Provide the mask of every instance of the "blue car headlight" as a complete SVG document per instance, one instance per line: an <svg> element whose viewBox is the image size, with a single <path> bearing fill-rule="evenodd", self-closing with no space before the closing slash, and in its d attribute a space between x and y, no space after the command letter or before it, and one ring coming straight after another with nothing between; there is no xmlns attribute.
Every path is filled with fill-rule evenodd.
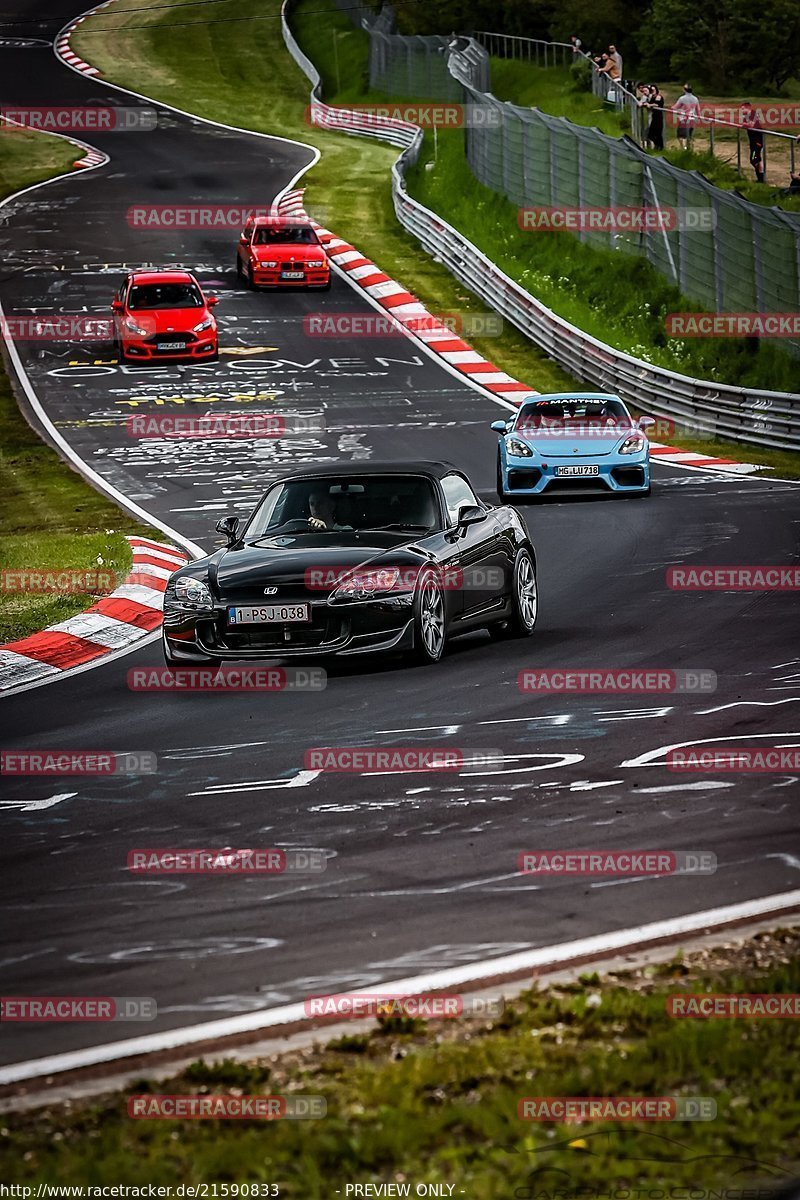
<svg viewBox="0 0 800 1200"><path fill-rule="evenodd" d="M515 457L532 457L533 453L529 446L525 443L513 437L508 437L505 442L507 453Z"/></svg>
<svg viewBox="0 0 800 1200"><path fill-rule="evenodd" d="M621 446L619 452L621 454L631 454L638 453L644 450L647 443L646 439L642 433L636 432L628 437Z"/></svg>

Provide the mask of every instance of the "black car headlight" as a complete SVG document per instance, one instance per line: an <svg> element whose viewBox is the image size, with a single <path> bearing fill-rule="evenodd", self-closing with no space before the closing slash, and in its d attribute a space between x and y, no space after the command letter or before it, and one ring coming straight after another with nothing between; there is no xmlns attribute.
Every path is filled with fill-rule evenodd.
<svg viewBox="0 0 800 1200"><path fill-rule="evenodd" d="M525 443L513 437L506 438L506 445L507 453L514 457L532 457L532 452L529 446Z"/></svg>
<svg viewBox="0 0 800 1200"><path fill-rule="evenodd" d="M214 601L207 584L193 577L185 576L179 578L174 585L174 589L169 588L165 597L165 602L171 599L180 604L196 609L213 609Z"/></svg>
<svg viewBox="0 0 800 1200"><path fill-rule="evenodd" d="M396 567L355 571L346 577L329 597L332 602L352 600L356 601L369 599L382 595L413 589L414 583L407 578L408 574Z"/></svg>

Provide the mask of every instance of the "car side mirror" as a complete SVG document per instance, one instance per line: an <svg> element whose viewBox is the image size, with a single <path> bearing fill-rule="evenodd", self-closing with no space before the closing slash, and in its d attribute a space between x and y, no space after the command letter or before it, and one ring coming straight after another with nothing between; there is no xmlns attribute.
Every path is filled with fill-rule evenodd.
<svg viewBox="0 0 800 1200"><path fill-rule="evenodd" d="M111 308L114 311L122 311L124 306L121 300L116 298L112 301Z"/></svg>
<svg viewBox="0 0 800 1200"><path fill-rule="evenodd" d="M232 546L237 541L237 533L239 525L239 518L235 516L226 516L218 521L215 527L217 532L223 533L226 537L228 546Z"/></svg>
<svg viewBox="0 0 800 1200"><path fill-rule="evenodd" d="M457 526L459 530L463 529L486 520L487 514L485 510L475 505L464 505L459 508Z"/></svg>
<svg viewBox="0 0 800 1200"><path fill-rule="evenodd" d="M243 232L239 239L240 244L245 245L243 244L247 244L248 239L246 235Z"/></svg>
<svg viewBox="0 0 800 1200"><path fill-rule="evenodd" d="M648 416L644 416L639 419L638 425L639 424L640 429L644 430L654 426L656 423L654 418Z"/></svg>
<svg viewBox="0 0 800 1200"><path fill-rule="evenodd" d="M505 433L507 428L507 421L498 420L491 423L490 428L495 431L499 433Z"/></svg>
<svg viewBox="0 0 800 1200"><path fill-rule="evenodd" d="M206 298L206 303L208 307L212 307L216 306L219 302L219 297L213 295Z"/></svg>

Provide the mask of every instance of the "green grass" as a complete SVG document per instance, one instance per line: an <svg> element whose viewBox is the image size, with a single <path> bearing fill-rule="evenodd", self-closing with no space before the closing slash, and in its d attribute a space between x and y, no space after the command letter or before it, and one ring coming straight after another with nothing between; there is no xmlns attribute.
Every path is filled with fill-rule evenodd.
<svg viewBox="0 0 800 1200"><path fill-rule="evenodd" d="M203 115L257 130L295 137L319 147L324 157L304 178L307 208L318 220L351 241L412 290L434 312L481 312L482 305L398 226L392 207L389 174L396 152L390 148L309 127L304 118L309 86L284 49L277 21L254 21L254 36L244 38L240 23L170 29L170 13L148 13L146 8L115 16L113 7L80 26L76 48L115 81ZM656 271L643 262L593 251L568 238L553 239L518 233L511 205L476 183L464 162L460 132L439 135L439 163L430 173L421 166L412 179L414 195L443 215L489 253L502 255L505 270L535 290L552 309L606 341L675 370L732 383L748 380L778 390L792 390L796 384L790 360L772 347L763 347L754 362L741 344L669 343L654 313L688 307ZM327 101L358 103L367 100L367 40L329 0L306 0L293 11L292 23L299 41L320 72ZM500 338L472 338L477 350L506 371L542 392L575 386L566 374L509 326ZM737 447L738 455L774 468L780 475L797 474L795 454ZM219 6L219 17L262 14L255 0L227 0ZM592 96L571 93L587 110L597 103ZM341 93L337 93L334 35L337 39ZM542 71L533 73L530 88L543 88ZM675 438L676 445L695 449L692 439ZM724 453L716 443L703 442L703 449ZM425 161L430 161L432 138L426 137ZM635 311L646 303L651 305L651 315ZM620 120L607 112L605 118L618 126Z"/></svg>
<svg viewBox="0 0 800 1200"><path fill-rule="evenodd" d="M131 561L130 547L123 537L124 532L150 533L89 486L38 437L19 410L6 371L0 369L0 569L36 571L59 568L81 571L127 571ZM4 196L39 181L69 170L76 156L75 148L63 141L43 134L8 130L0 133L0 187ZM93 594L0 591L0 643L18 639L82 611L98 598Z"/></svg>
<svg viewBox="0 0 800 1200"><path fill-rule="evenodd" d="M666 996L677 991L797 993L800 987L797 931L757 936L744 953L717 951L609 977L585 976L578 982L523 994L492 1025L469 1019L414 1024L411 1033L374 1027L371 1034L340 1038L328 1045L262 1060L197 1062L171 1081L134 1083L123 1093L0 1119L0 1170L16 1183L103 1184L276 1183L286 1200L328 1200L350 1183L411 1181L445 1182L473 1200L552 1194L558 1188L692 1188L777 1186L800 1166L800 1028L791 1020L676 1020L665 1013ZM328 1115L320 1121L135 1121L126 1116L126 1096L144 1093L303 1094L324 1096ZM621 1096L707 1096L717 1101L718 1117L711 1122L559 1125L521 1122L516 1107L523 1096Z"/></svg>

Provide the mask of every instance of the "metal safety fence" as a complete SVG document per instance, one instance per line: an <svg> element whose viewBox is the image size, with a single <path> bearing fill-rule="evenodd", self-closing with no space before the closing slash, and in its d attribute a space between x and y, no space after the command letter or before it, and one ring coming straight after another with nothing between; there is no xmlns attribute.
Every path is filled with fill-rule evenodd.
<svg viewBox="0 0 800 1200"><path fill-rule="evenodd" d="M755 129L746 119L737 120L720 114L737 108L736 104L706 105L700 104L700 117L687 121L694 153L709 152L744 175L746 161L752 166L750 131L757 132L760 145L758 160L766 182L775 184L777 195L789 191L789 184L800 163L800 139L797 135L800 122L792 133L768 128ZM510 59L534 66L567 68L584 61L590 70L590 87L595 96L617 112L627 112L630 135L639 145L645 145L648 137L652 109L647 106L636 81L626 77L616 81L600 70L592 56L568 43L552 42L479 30L473 35L492 57ZM660 139L666 146L671 130L677 138L679 119L669 106L664 106ZM800 116L800 105L781 106L776 103L773 108L791 108Z"/></svg>
<svg viewBox="0 0 800 1200"><path fill-rule="evenodd" d="M346 111L333 109L319 101L319 74L293 38L286 14L290 0L282 0L283 38L291 55L312 83L312 106L324 109L328 126L352 134L381 137L405 148L392 168L392 188L395 211L400 223L461 282L509 321L558 364L582 382L615 393L637 407L655 415L671 417L699 432L753 445L800 450L800 394L728 386L675 373L619 351L590 336L551 311L486 257L478 248L442 218L408 195L406 173L417 161L422 145L423 131L403 121L385 121L383 134L376 124L362 133ZM490 95L469 95L476 90L465 81L472 78L482 50L477 44L463 43L449 54L453 75L475 103L501 104ZM625 173L620 169L618 183L627 186ZM480 130L472 127L467 136Z"/></svg>

